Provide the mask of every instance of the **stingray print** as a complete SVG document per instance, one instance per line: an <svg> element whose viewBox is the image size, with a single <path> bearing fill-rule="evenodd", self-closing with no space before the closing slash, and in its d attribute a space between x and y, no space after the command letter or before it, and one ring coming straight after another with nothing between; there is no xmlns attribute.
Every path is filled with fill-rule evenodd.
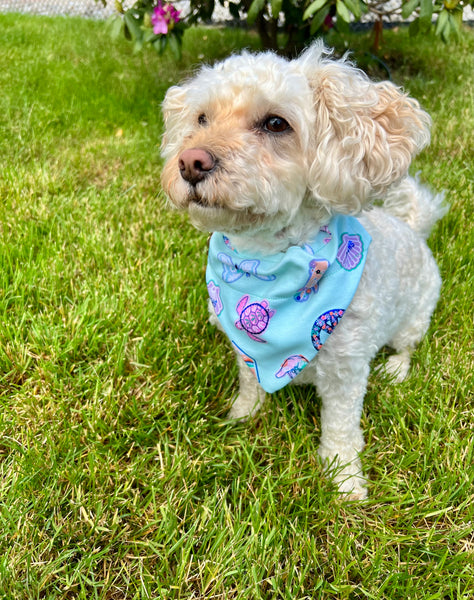
<svg viewBox="0 0 474 600"><path fill-rule="evenodd" d="M251 339L258 342L266 343L266 340L256 337L265 331L271 318L272 318L276 311L270 308L267 301L263 300L259 303L249 303L249 296L246 295L241 298L236 307L236 310L239 317L235 323L235 327L246 332Z"/></svg>
<svg viewBox="0 0 474 600"><path fill-rule="evenodd" d="M253 276L262 281L272 281L276 279L276 275L262 275L258 274L257 270L260 264L260 261L256 259L252 260L242 260L239 265L235 263L231 256L221 252L216 255L219 261L223 263L223 267L222 279L228 283L232 283L244 276L248 277Z"/></svg>
<svg viewBox="0 0 474 600"><path fill-rule="evenodd" d="M298 354L289 356L283 363L279 371L274 375L278 378L281 378L287 375L292 379L295 378L308 363L309 361L302 355Z"/></svg>
<svg viewBox="0 0 474 600"><path fill-rule="evenodd" d="M349 271L355 269L361 262L363 254L363 244L359 234L352 234L344 233L341 239L341 243L338 250L336 258L338 262L344 269Z"/></svg>
<svg viewBox="0 0 474 600"><path fill-rule="evenodd" d="M322 346L321 337L321 333L324 332L328 334L332 333L342 317L345 311L342 309L334 309L324 313L317 318L312 327L311 334L312 343L315 349L319 351Z"/></svg>
<svg viewBox="0 0 474 600"><path fill-rule="evenodd" d="M294 299L299 302L303 302L307 301L311 293L315 293L318 291L319 281L330 266L329 260L321 259L320 260L314 259L309 262L309 278L305 285L295 294Z"/></svg>
<svg viewBox="0 0 474 600"><path fill-rule="evenodd" d="M216 315L219 316L223 309L223 305L220 296L220 287L211 280L207 285L208 293Z"/></svg>

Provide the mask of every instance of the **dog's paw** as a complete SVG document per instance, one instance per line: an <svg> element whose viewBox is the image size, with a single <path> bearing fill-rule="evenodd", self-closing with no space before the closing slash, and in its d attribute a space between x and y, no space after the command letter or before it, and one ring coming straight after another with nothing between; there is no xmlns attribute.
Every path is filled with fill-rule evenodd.
<svg viewBox="0 0 474 600"><path fill-rule="evenodd" d="M346 450L346 458L344 459L339 455L320 446L318 452L325 468L328 474L336 485L342 501L360 501L367 498L367 478L363 475L361 462L357 453L348 459L348 454Z"/></svg>
<svg viewBox="0 0 474 600"><path fill-rule="evenodd" d="M227 419L231 421L235 421L239 422L244 423L248 421L250 417L250 415L244 411L237 409L232 406L227 415Z"/></svg>
<svg viewBox="0 0 474 600"><path fill-rule="evenodd" d="M234 400L227 416L228 420L234 420L242 422L245 422L255 415L260 408L263 402L259 395L257 398L253 397L249 398L241 394L239 394Z"/></svg>
<svg viewBox="0 0 474 600"><path fill-rule="evenodd" d="M401 352L401 353L390 356L387 361L385 365L385 370L386 374L392 378L395 383L399 383L403 382L406 378L408 374L410 367L410 356L409 352Z"/></svg>
<svg viewBox="0 0 474 600"><path fill-rule="evenodd" d="M341 473L342 479L339 474L334 477L334 480L337 486L341 501L361 501L366 499L368 494L367 485L367 480L361 475L347 475L347 473Z"/></svg>

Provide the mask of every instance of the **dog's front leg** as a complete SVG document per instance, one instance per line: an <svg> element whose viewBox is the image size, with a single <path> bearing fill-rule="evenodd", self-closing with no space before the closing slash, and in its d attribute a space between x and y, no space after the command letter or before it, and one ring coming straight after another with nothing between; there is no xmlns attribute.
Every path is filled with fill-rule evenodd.
<svg viewBox="0 0 474 600"><path fill-rule="evenodd" d="M251 370L245 363L241 356L237 354L237 363L239 367L239 392L233 403L228 416L231 419L237 419L244 421L255 414L261 406L265 398L265 392L258 382L254 374Z"/></svg>
<svg viewBox="0 0 474 600"><path fill-rule="evenodd" d="M265 392L258 383L254 374L251 370L245 363L240 354L236 352L236 357L239 370L239 392L233 401L232 406L228 414L228 419L235 419L245 421L256 413L262 405L265 398ZM211 301L208 302L209 316L209 322L223 332L221 324L215 314Z"/></svg>
<svg viewBox="0 0 474 600"><path fill-rule="evenodd" d="M363 475L359 452L363 449L364 443L363 434L360 427L360 420L369 371L369 364L367 360L357 360L352 356L346 357L338 355L336 363L332 354L321 351L316 367L316 386L322 401L321 414L321 435L319 453L342 494L349 499L358 500L367 497L366 480Z"/></svg>

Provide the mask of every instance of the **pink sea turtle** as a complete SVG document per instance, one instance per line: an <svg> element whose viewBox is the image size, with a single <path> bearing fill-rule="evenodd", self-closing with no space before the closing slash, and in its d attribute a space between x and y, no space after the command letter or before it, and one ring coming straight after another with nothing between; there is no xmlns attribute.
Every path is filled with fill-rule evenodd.
<svg viewBox="0 0 474 600"><path fill-rule="evenodd" d="M236 328L245 331L250 338L258 342L266 342L257 336L263 332L267 328L270 318L275 314L275 310L270 309L267 301L263 300L259 303L249 303L249 296L245 294L239 301L236 307L236 310L239 317L235 323Z"/></svg>

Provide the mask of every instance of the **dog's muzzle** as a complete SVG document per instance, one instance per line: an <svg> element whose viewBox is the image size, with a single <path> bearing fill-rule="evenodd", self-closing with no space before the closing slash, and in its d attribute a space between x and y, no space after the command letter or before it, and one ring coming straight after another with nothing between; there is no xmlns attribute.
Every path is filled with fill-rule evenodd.
<svg viewBox="0 0 474 600"><path fill-rule="evenodd" d="M208 151L200 148L191 148L182 152L178 160L178 165L181 176L184 180L194 187L203 180L215 169L217 161Z"/></svg>

